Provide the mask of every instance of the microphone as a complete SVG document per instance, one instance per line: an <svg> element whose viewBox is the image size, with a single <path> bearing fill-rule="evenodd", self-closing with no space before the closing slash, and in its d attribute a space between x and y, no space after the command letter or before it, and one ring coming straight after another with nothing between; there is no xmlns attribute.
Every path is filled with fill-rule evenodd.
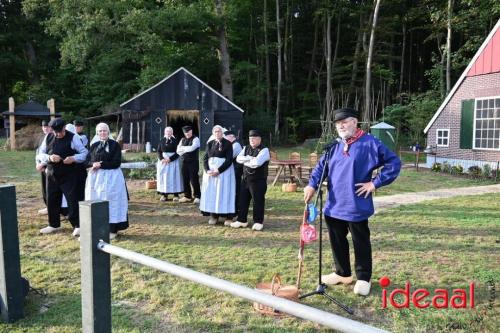
<svg viewBox="0 0 500 333"><path fill-rule="evenodd" d="M341 138L337 138L332 142L323 146L323 151L328 151L335 146L341 142L342 142L342 139Z"/></svg>

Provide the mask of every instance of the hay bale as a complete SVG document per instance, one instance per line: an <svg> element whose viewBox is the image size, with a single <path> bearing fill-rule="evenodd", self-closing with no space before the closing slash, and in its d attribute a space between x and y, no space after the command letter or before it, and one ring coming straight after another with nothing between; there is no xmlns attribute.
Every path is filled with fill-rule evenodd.
<svg viewBox="0 0 500 333"><path fill-rule="evenodd" d="M31 123L19 130L15 132L16 138L16 150L33 150L37 149L40 143L44 136L44 134L41 130L40 125L35 124ZM10 149L10 139L6 139L5 149Z"/></svg>

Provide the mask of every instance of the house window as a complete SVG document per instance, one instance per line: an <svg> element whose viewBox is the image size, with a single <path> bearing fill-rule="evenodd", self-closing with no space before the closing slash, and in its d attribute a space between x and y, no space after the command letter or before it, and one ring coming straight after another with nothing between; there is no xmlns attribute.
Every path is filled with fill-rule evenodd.
<svg viewBox="0 0 500 333"><path fill-rule="evenodd" d="M438 147L448 147L449 145L449 129L437 129L436 132L436 143Z"/></svg>
<svg viewBox="0 0 500 333"><path fill-rule="evenodd" d="M493 97L482 99L477 99L475 102L474 125L474 149L500 150L500 96L498 97Z"/></svg>

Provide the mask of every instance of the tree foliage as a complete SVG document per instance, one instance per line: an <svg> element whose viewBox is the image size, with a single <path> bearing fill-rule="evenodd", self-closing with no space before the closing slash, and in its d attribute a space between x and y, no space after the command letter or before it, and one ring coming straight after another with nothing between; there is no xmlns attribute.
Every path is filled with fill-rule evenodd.
<svg viewBox="0 0 500 333"><path fill-rule="evenodd" d="M7 108L7 97L12 96L20 103L30 97L42 103L49 98L55 98L57 110L73 115L88 116L110 111L139 91L154 84L182 65L220 91L218 30L224 25L230 57L230 68L235 102L246 111L249 122L264 115L271 124L262 125L274 132L278 76L277 27L280 26L282 79L279 116L277 122L281 138L297 140L320 134L317 122L326 104L334 108L348 104L364 111L365 91L369 91L374 115L388 119L399 109L410 111L404 120L414 122L413 126L401 125L408 140L421 140L421 134L412 131L428 120L442 98L446 67L443 60L447 29L447 0L382 0L380 6L374 42L370 89L365 90L366 67L374 6L374 1L281 0L277 1L223 0L224 10L217 15L214 0L0 0L0 107ZM500 2L493 0L455 0L451 18L452 35L450 76L453 85L479 46L500 17ZM330 74L328 77L326 57L327 35L331 43ZM327 87L331 89L329 105L325 102ZM276 3L279 7L279 22L276 21Z"/></svg>

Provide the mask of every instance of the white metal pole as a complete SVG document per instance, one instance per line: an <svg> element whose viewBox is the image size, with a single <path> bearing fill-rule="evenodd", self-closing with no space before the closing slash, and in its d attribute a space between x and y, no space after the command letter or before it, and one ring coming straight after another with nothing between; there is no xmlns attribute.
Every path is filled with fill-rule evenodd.
<svg viewBox="0 0 500 333"><path fill-rule="evenodd" d="M145 265L181 278L202 284L211 288L221 290L242 298L269 306L286 313L321 324L330 328L338 330L342 332L365 333L377 332L388 332L383 330L337 315L279 297L274 296L243 286L199 272L163 261L109 244L100 240L97 246L101 251L138 263Z"/></svg>

